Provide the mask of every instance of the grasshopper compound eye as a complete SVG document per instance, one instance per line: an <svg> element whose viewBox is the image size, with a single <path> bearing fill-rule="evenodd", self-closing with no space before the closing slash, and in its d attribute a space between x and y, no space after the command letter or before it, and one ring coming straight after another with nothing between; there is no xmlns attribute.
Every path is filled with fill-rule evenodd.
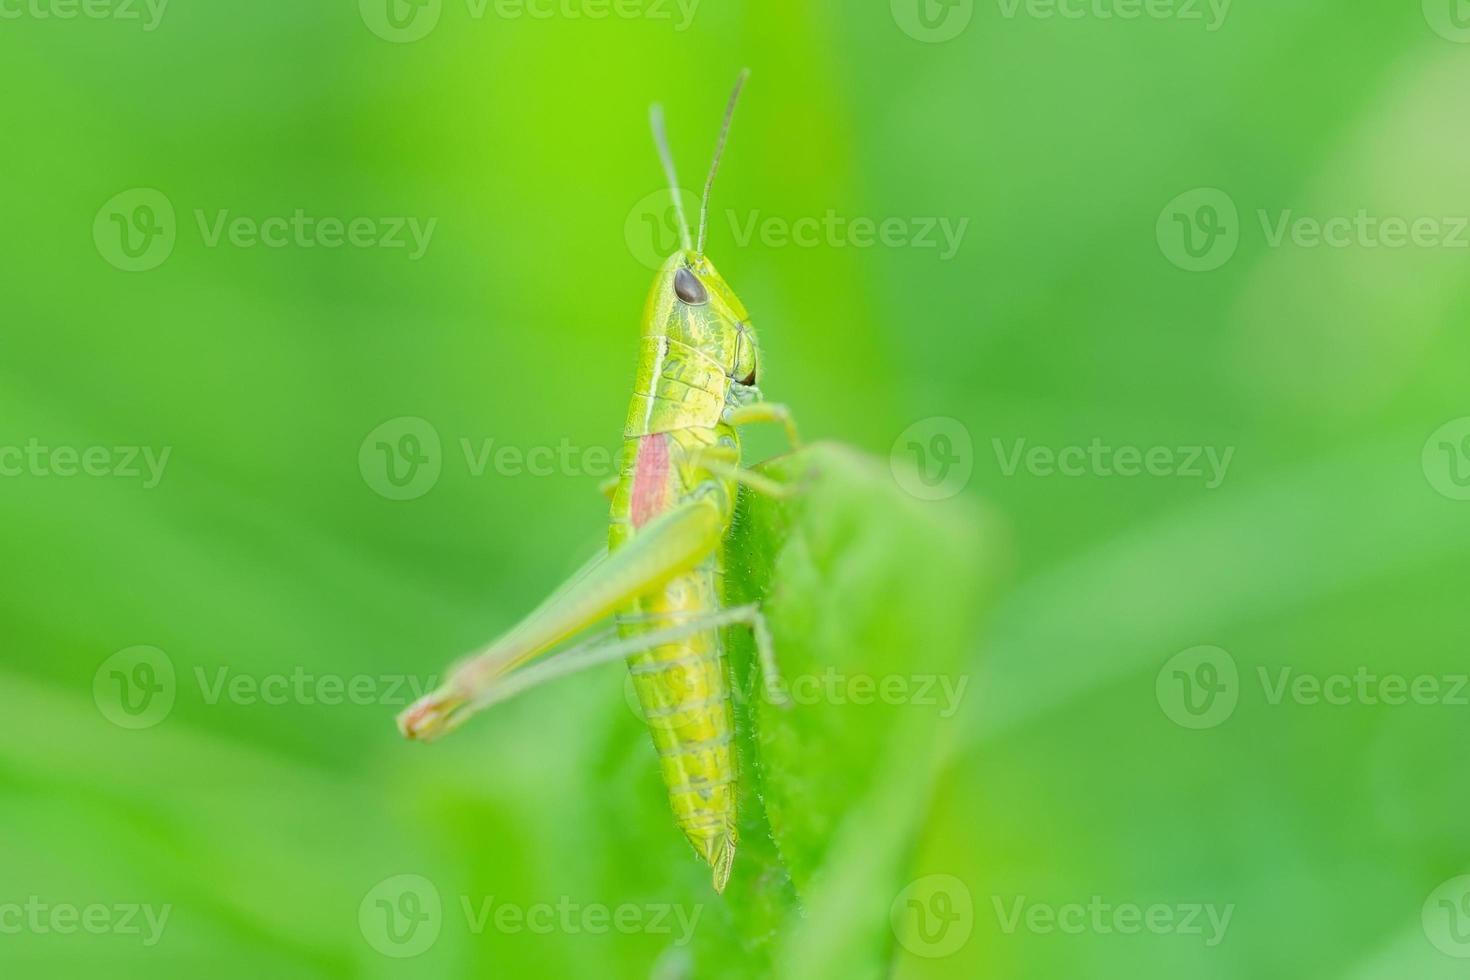
<svg viewBox="0 0 1470 980"><path fill-rule="evenodd" d="M676 273L674 281L674 290L679 299L687 305L703 305L709 302L709 295L705 287L693 273L686 267L681 267Z"/></svg>

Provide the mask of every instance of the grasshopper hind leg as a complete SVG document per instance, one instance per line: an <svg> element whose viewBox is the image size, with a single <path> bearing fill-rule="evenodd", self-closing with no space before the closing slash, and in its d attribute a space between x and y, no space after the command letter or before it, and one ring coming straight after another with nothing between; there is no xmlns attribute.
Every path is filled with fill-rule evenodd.
<svg viewBox="0 0 1470 980"><path fill-rule="evenodd" d="M741 624L752 630L768 697L780 706L789 703L776 672L774 652L767 624L757 605L744 605L688 618L662 612L648 618L664 621L677 620L670 625L630 637L619 637L614 630L604 630L546 656L542 661L509 672L467 699L453 701L447 708L440 692L426 697L405 711L399 722L407 735L427 739L453 729L474 713L517 696L542 684L611 662L625 660L629 655L658 646L673 643L699 632ZM697 853L711 868L713 888L722 893L728 883L739 841L735 826L722 826L689 838ZM622 622L636 622L638 617L623 617Z"/></svg>

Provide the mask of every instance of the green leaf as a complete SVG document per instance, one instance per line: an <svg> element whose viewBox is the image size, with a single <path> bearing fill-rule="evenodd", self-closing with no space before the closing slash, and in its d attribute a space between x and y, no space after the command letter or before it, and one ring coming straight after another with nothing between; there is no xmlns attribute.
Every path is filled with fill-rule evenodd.
<svg viewBox="0 0 1470 980"><path fill-rule="evenodd" d="M802 491L783 500L744 493L726 555L729 602L760 601L770 624L783 681L794 704L783 708L764 698L748 635L731 632L738 691L743 805L742 850L725 899L748 965L772 963L782 975L853 977L882 973L894 935L887 922L890 905L906 883L906 866L969 688L968 663L997 545L981 513L965 501L918 501L900 489L885 465L842 446L820 444L767 464L761 471ZM697 951L701 958L728 955L706 945ZM700 961L698 975L713 973L721 964Z"/></svg>

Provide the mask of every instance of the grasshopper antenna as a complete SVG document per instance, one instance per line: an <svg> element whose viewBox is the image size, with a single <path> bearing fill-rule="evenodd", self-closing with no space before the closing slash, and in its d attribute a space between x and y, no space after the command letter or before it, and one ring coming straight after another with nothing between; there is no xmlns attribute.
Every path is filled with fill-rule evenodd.
<svg viewBox="0 0 1470 980"><path fill-rule="evenodd" d="M655 103L650 106L650 124L653 136L669 185L680 230L682 248L687 252L691 247L691 235L683 204L681 191L678 182L674 161L669 147L661 104Z"/></svg>
<svg viewBox="0 0 1470 980"><path fill-rule="evenodd" d="M735 108L744 85L751 71L747 68L740 72L728 102L712 164L706 182L702 199L698 242L696 254L703 255L705 247L711 190L724 150Z"/></svg>

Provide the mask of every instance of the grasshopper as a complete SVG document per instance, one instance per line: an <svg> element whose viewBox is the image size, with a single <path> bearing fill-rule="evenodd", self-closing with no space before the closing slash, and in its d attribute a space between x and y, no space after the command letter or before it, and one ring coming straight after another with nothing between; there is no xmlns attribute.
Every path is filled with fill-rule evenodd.
<svg viewBox="0 0 1470 980"><path fill-rule="evenodd" d="M712 872L715 891L725 890L738 843L733 708L721 629L739 624L751 629L768 699L779 706L787 703L777 672L770 631L758 605L724 606L722 544L731 529L738 487L781 497L792 489L742 466L739 428L750 423L773 422L784 425L793 447L800 444L790 410L761 396L759 346L746 309L704 253L711 191L746 73L742 72L729 99L702 199L697 241L692 241L659 105L649 111L654 138L673 197L682 246L662 264L647 300L633 394L626 421L620 473L603 488L611 500L608 547L501 638L454 666L443 685L405 710L397 721L406 738L429 741L455 728L473 713L544 682L610 660L625 658L654 741L676 823ZM613 627L558 647L611 616Z"/></svg>

